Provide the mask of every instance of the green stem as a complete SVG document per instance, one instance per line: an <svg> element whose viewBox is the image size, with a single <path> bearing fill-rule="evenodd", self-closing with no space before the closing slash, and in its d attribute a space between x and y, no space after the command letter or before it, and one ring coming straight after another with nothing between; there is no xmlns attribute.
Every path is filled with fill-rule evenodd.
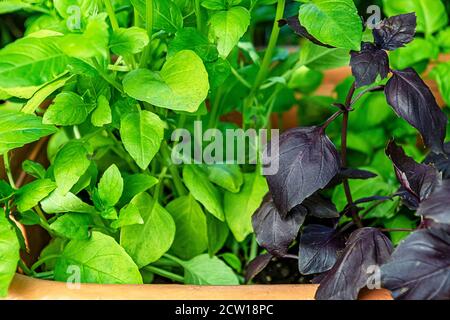
<svg viewBox="0 0 450 320"><path fill-rule="evenodd" d="M258 90L263 82L266 78L269 72L270 65L276 48L280 31L280 28L278 24L278 21L283 18L284 11L285 7L285 0L278 0L277 7L276 16L274 22L272 31L267 49L260 69L258 73L255 81L253 85L251 95L255 95Z"/></svg>
<svg viewBox="0 0 450 320"><path fill-rule="evenodd" d="M161 146L161 153L163 157L164 160L168 166L169 171L172 176L175 187L176 190L179 196L187 195L187 191L184 186L182 182L182 180L179 174L178 170L172 163L170 155L169 148L166 143L167 142L163 142Z"/></svg>
<svg viewBox="0 0 450 320"><path fill-rule="evenodd" d="M119 25L117 20L113 6L110 0L104 0L106 10L110 20L111 24L113 30L116 31L119 29Z"/></svg>
<svg viewBox="0 0 450 320"><path fill-rule="evenodd" d="M200 0L195 0L195 10L196 18L197 30L201 33L203 33L203 23L202 10Z"/></svg>
<svg viewBox="0 0 450 320"><path fill-rule="evenodd" d="M18 263L18 265L26 275L30 276L34 274L34 272L28 268L28 267L24 262L24 261L20 259Z"/></svg>
<svg viewBox="0 0 450 320"><path fill-rule="evenodd" d="M151 46L153 27L153 18L154 14L153 9L153 0L146 0L146 16L145 14L146 20L146 30L149 38L149 42L147 46L145 48L143 53L142 54L139 66L140 68L144 68L148 65L151 55Z"/></svg>
<svg viewBox="0 0 450 320"><path fill-rule="evenodd" d="M144 269L158 275L172 280L176 282L184 283L184 277L177 274L175 274L166 270L162 269L152 266L146 266Z"/></svg>
<svg viewBox="0 0 450 320"><path fill-rule="evenodd" d="M180 265L181 267L182 265L183 267L184 263L185 262L180 259L167 253L162 256Z"/></svg>
<svg viewBox="0 0 450 320"><path fill-rule="evenodd" d="M13 189L17 190L17 189L12 173L9 156L8 152L7 152L3 155L5 170L10 184Z"/></svg>
<svg viewBox="0 0 450 320"><path fill-rule="evenodd" d="M254 234L252 237L251 248L250 252L249 261L250 261L254 260L257 256L258 252L258 244L256 240L256 236Z"/></svg>
<svg viewBox="0 0 450 320"><path fill-rule="evenodd" d="M33 272L42 265L46 262L50 260L59 258L60 256L61 255L54 254L45 257L39 260L35 263L32 265L31 270Z"/></svg>
<svg viewBox="0 0 450 320"><path fill-rule="evenodd" d="M219 111L222 94L223 90L222 87L218 87L220 88L217 90L213 105L211 109L210 117L209 121L208 126L209 129L217 127L216 126L216 124Z"/></svg>

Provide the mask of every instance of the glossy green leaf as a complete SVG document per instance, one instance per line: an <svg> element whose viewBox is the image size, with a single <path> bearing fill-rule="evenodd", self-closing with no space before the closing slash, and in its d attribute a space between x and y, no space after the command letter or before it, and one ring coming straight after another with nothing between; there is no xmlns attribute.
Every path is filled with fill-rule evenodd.
<svg viewBox="0 0 450 320"><path fill-rule="evenodd" d="M208 176L198 167L194 165L184 165L183 168L183 174L184 182L194 198L198 201L210 212L217 218L222 221L224 221L224 215L223 208L222 197L218 189L208 180Z"/></svg>
<svg viewBox="0 0 450 320"><path fill-rule="evenodd" d="M95 208L83 202L82 200L71 193L68 193L64 195L57 189L41 202L42 209L47 213L51 214L60 213L70 212L83 213L97 213Z"/></svg>
<svg viewBox="0 0 450 320"><path fill-rule="evenodd" d="M89 153L84 144L77 141L71 141L64 146L57 154L53 164L55 180L57 184L59 191L64 194L70 191L73 186L77 183L80 178L88 169L91 163L89 159Z"/></svg>
<svg viewBox="0 0 450 320"><path fill-rule="evenodd" d="M214 165L208 165L206 168L208 172L208 177L210 181L223 188L233 193L238 193L244 181L244 177L238 165L226 164L216 164Z"/></svg>
<svg viewBox="0 0 450 320"><path fill-rule="evenodd" d="M129 28L121 28L113 32L110 43L110 47L111 51L118 55L136 54L142 51L149 41L149 38L147 33L144 29L136 27Z"/></svg>
<svg viewBox="0 0 450 320"><path fill-rule="evenodd" d="M202 61L195 52L188 50L183 50L168 59L159 73L150 71L145 69L140 69L130 72L125 78L123 82L125 92L130 96L138 100L147 102L156 106L173 110L195 112L206 98L209 90L208 74L204 66Z"/></svg>
<svg viewBox="0 0 450 320"><path fill-rule="evenodd" d="M56 184L49 179L39 179L23 186L16 193L15 198L15 202L20 213L31 209L37 205L42 200L48 196L52 191L56 189Z"/></svg>
<svg viewBox="0 0 450 320"><path fill-rule="evenodd" d="M302 24L310 34L323 43L339 48L359 51L362 38L362 22L354 3L353 0L337 0L333 1L325 0L313 0L300 7L299 18Z"/></svg>
<svg viewBox="0 0 450 320"><path fill-rule="evenodd" d="M91 216L89 214L75 213L66 213L55 220L50 226L51 229L57 233L57 234L69 239L80 240L87 240L90 236L89 228L93 223Z"/></svg>
<svg viewBox="0 0 450 320"><path fill-rule="evenodd" d="M140 193L147 191L158 183L158 179L154 177L147 174L135 174L129 175L124 177L124 188L122 196L119 202L119 205L122 206L130 202L132 198Z"/></svg>
<svg viewBox="0 0 450 320"><path fill-rule="evenodd" d="M208 246L207 232L206 217L202 210L201 206L197 202L190 194L176 199L169 203L166 208L174 219L176 227L176 232L174 241L172 245L171 250L179 257L183 259L190 259L202 253L207 250Z"/></svg>
<svg viewBox="0 0 450 320"><path fill-rule="evenodd" d="M111 227L117 229L121 227L135 225L140 225L144 224L144 220L142 218L138 207L132 203L121 209L119 216L117 220L111 223Z"/></svg>
<svg viewBox="0 0 450 320"><path fill-rule="evenodd" d="M84 122L87 118L92 106L91 106L84 101L82 97L72 92L64 92L57 95L52 104L44 114L43 123L64 126L78 125Z"/></svg>
<svg viewBox="0 0 450 320"><path fill-rule="evenodd" d="M55 268L54 275L55 281L62 281L70 283L75 283L78 281L82 283L113 284L142 284L142 278L136 265L121 246L111 237L98 232L94 232L89 240L73 240L69 242L58 259Z"/></svg>
<svg viewBox="0 0 450 320"><path fill-rule="evenodd" d="M230 267L229 267L222 261L216 257L211 257L206 254L195 257L191 260L182 263L185 270L185 284L202 285L239 285L239 280Z"/></svg>
<svg viewBox="0 0 450 320"><path fill-rule="evenodd" d="M113 164L105 171L102 177L99 182L98 186L98 190L99 196L104 206L111 207L117 204L122 194L123 190L124 184L120 171L117 166Z"/></svg>
<svg viewBox="0 0 450 320"><path fill-rule="evenodd" d="M18 239L14 228L12 224L8 220L5 216L5 212L0 207L0 297L5 297L8 293L8 289L11 282L16 273L17 265L20 258L19 253L20 247Z"/></svg>
<svg viewBox="0 0 450 320"><path fill-rule="evenodd" d="M125 148L141 169L145 170L158 151L160 147L163 138L165 123L155 114L148 111L142 111L130 113L123 118L121 122L120 133Z"/></svg>
<svg viewBox="0 0 450 320"><path fill-rule="evenodd" d="M244 241L247 236L253 232L252 221L252 216L260 206L264 197L268 192L268 186L265 178L257 173L248 173L244 175L244 183L240 193L232 193L228 191L225 192L224 201L225 216L227 223L231 230L237 241L241 242Z"/></svg>
<svg viewBox="0 0 450 320"><path fill-rule="evenodd" d="M36 38L26 37L11 44L0 50L0 89L9 93L14 96L25 98L29 98L44 84L56 79L67 70L67 57L59 48L55 42L55 37L41 38Z"/></svg>
<svg viewBox="0 0 450 320"><path fill-rule="evenodd" d="M226 58L237 44L248 28L250 23L250 13L243 7L234 7L226 11L221 11L216 13L211 17L209 22L210 28L209 38L217 44L217 48L221 57Z"/></svg>
<svg viewBox="0 0 450 320"><path fill-rule="evenodd" d="M111 123L112 121L112 113L111 108L109 104L109 102L105 96L102 95L98 97L97 102L97 106L96 108L93 112L91 116L91 121L94 126L99 127L103 127L103 126Z"/></svg>
<svg viewBox="0 0 450 320"><path fill-rule="evenodd" d="M184 50L191 50L195 52L203 61L208 62L212 62L218 59L218 52L216 46L208 41L208 38L199 32L197 29L189 27L190 28L184 28L178 31L175 36L173 40L169 43L168 54L169 58L173 56L177 53Z"/></svg>
<svg viewBox="0 0 450 320"><path fill-rule="evenodd" d="M126 226L122 227L120 237L120 243L140 268L158 260L161 256L169 250L173 242L175 235L175 224L171 215L160 205L156 202L146 193L141 193L133 199L131 203L137 207L145 224Z"/></svg>
<svg viewBox="0 0 450 320"><path fill-rule="evenodd" d="M54 126L42 124L42 118L33 115L29 115L19 112L2 110L0 113L0 154L3 154L7 152L38 140L43 137L50 135L56 132L57 130Z"/></svg>

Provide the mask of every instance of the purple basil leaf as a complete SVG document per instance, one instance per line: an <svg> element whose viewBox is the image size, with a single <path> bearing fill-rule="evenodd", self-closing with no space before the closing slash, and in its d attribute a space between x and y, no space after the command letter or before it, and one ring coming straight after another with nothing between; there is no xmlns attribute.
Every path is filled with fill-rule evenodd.
<svg viewBox="0 0 450 320"><path fill-rule="evenodd" d="M309 225L304 228L300 238L299 251L299 272L304 275L316 274L328 271L333 267L336 262L339 251L345 247L345 242L337 233L335 229L320 225Z"/></svg>
<svg viewBox="0 0 450 320"><path fill-rule="evenodd" d="M269 188L273 196L273 200L281 215L285 217L290 210L301 203L307 198L319 190L325 187L339 171L340 165L339 155L334 145L324 133L323 129L319 127L309 127L307 128L298 128L287 131L280 136L279 157L279 169L277 174L267 176ZM269 142L267 154L270 154L270 144ZM270 159L264 159L264 163L268 163Z"/></svg>
<svg viewBox="0 0 450 320"><path fill-rule="evenodd" d="M438 154L434 153L430 153L425 160L424 163L432 165L438 169L438 171L442 173L443 177L443 179L450 179L450 143L446 143L444 146L444 153Z"/></svg>
<svg viewBox="0 0 450 320"><path fill-rule="evenodd" d="M442 153L443 149L443 143L446 133L447 117L439 107L431 91L413 68L409 68L402 71L393 71L393 76L388 82L385 88L388 103L392 106L397 115L403 118L420 132L426 144L433 152Z"/></svg>
<svg viewBox="0 0 450 320"><path fill-rule="evenodd" d="M366 286L369 275L369 267L378 265L380 266L387 262L393 250L390 240L382 233L378 229L372 228L362 228L353 232L347 242L346 247L333 268L327 274L322 280L316 295L316 299L321 300L356 300L360 290Z"/></svg>
<svg viewBox="0 0 450 320"><path fill-rule="evenodd" d="M439 184L438 184L431 195L425 200L421 203L418 210L416 214L432 220L437 223L444 224L450 224L450 180L444 180Z"/></svg>
<svg viewBox="0 0 450 320"><path fill-rule="evenodd" d="M387 53L383 50L379 49L371 43L366 42L362 44L362 48L360 52L351 52L351 56L350 65L352 69L352 72L356 80L356 86L357 88L373 84L376 80L377 76L380 75L382 79L386 78L389 72L389 61Z"/></svg>
<svg viewBox="0 0 450 320"><path fill-rule="evenodd" d="M391 261L382 267L382 279L383 287L392 291L394 299L405 300L450 300L450 236L441 232L428 230L424 229L413 233L403 242L399 246L392 255Z"/></svg>
<svg viewBox="0 0 450 320"><path fill-rule="evenodd" d="M412 41L413 41L416 32L417 20L415 13L409 13L391 17L382 21L373 31L373 34L375 42L380 48L391 51L404 46Z"/></svg>
<svg viewBox="0 0 450 320"><path fill-rule="evenodd" d="M293 16L286 19L282 19L278 21L279 26L281 27L285 25L288 25L296 34L309 40L315 44L325 47L330 48L335 48L332 46L328 45L321 42L309 33L306 28L301 25L298 15L297 16Z"/></svg>
<svg viewBox="0 0 450 320"><path fill-rule="evenodd" d="M275 206L273 201L269 201L264 203L252 217L253 228L255 232L257 241L261 247L265 248L272 255L279 257L283 257L287 252L290 245L296 238L307 214L307 210L303 206L298 206L291 211L286 217L282 217Z"/></svg>
<svg viewBox="0 0 450 320"><path fill-rule="evenodd" d="M434 167L424 164L419 164L405 154L404 150L393 141L391 141L388 145L386 152L390 159L392 160L397 177L403 188L400 192L401 196L405 197L404 191L409 192L412 196L413 199L408 199L413 203L419 203L424 200L430 195L438 181L438 173ZM406 199L411 198L407 196Z"/></svg>
<svg viewBox="0 0 450 320"><path fill-rule="evenodd" d="M305 200L302 204L308 211L308 214L321 219L326 219L339 218L339 213L335 205L330 201L317 194L315 194Z"/></svg>
<svg viewBox="0 0 450 320"><path fill-rule="evenodd" d="M248 282L250 281L266 268L267 266L270 262L273 257L271 254L262 254L251 261L248 265L246 269L245 276L245 281Z"/></svg>

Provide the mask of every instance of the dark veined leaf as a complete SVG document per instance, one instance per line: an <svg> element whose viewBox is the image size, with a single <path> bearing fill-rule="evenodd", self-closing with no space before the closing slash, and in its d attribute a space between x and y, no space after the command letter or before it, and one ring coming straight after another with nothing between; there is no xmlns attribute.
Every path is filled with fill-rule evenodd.
<svg viewBox="0 0 450 320"><path fill-rule="evenodd" d="M396 175L403 188L416 200L414 202L419 203L427 198L431 193L438 180L438 173L434 167L424 164L419 164L405 154L404 150L393 141L391 141L386 149L386 153L393 162Z"/></svg>
<svg viewBox="0 0 450 320"><path fill-rule="evenodd" d="M271 254L262 254L251 261L248 265L246 269L245 276L245 281L248 282L258 275L261 271L265 269L270 262L273 257Z"/></svg>
<svg viewBox="0 0 450 320"><path fill-rule="evenodd" d="M419 208L416 214L430 219L431 219L437 223L446 224L450 224L450 180L444 180L439 184L438 184L433 192L426 200L421 203Z"/></svg>
<svg viewBox="0 0 450 320"><path fill-rule="evenodd" d="M415 13L409 13L396 16L388 18L379 23L373 31L373 34L376 45L383 49L388 50L394 50L404 46L412 41L413 41L415 35L417 23L417 18Z"/></svg>
<svg viewBox="0 0 450 320"><path fill-rule="evenodd" d="M442 173L443 177L443 179L450 179L450 143L446 143L444 146L444 153L438 154L434 153L430 153L425 160L424 163L432 165L438 169L438 171Z"/></svg>
<svg viewBox="0 0 450 320"><path fill-rule="evenodd" d="M339 218L339 213L335 205L330 201L317 194L315 194L304 201L301 206L306 207L308 214L318 218L324 219Z"/></svg>
<svg viewBox="0 0 450 320"><path fill-rule="evenodd" d="M433 151L437 153L441 153L443 149L443 143L446 133L447 117L439 107L431 91L413 68L409 68L402 71L394 71L393 76L388 82L385 88L388 103L391 105L396 113L419 131L423 137L426 145Z"/></svg>
<svg viewBox="0 0 450 320"><path fill-rule="evenodd" d="M444 231L434 230L421 230L415 232L399 245L393 254L391 261L383 266L381 270L383 287L391 290L394 298L401 300L450 300L450 235Z"/></svg>
<svg viewBox="0 0 450 320"><path fill-rule="evenodd" d="M360 52L351 52L351 57L350 64L352 68L352 72L356 80L356 87L361 87L372 84L376 81L377 76L380 75L382 79L386 78L389 72L389 61L387 53L383 50L379 49L371 43L366 42L362 44L362 48Z"/></svg>
<svg viewBox="0 0 450 320"><path fill-rule="evenodd" d="M282 217L275 206L273 201L266 201L251 218L257 241L261 247L265 248L270 253L275 256L282 257L286 254L290 245L296 238L307 214L307 210L301 206L294 208L286 217Z"/></svg>
<svg viewBox="0 0 450 320"><path fill-rule="evenodd" d="M377 229L373 228L363 228L355 231L351 235L342 254L334 266L321 281L316 295L316 299L323 300L355 300L358 296L360 290L367 285L372 266L380 266L387 262L391 255L393 248L389 239Z"/></svg>
<svg viewBox="0 0 450 320"><path fill-rule="evenodd" d="M318 45L329 48L334 48L334 47L323 43L318 40L308 32L304 26L302 26L298 16L294 16L278 21L280 27L287 25L298 35L305 38Z"/></svg>
<svg viewBox="0 0 450 320"><path fill-rule="evenodd" d="M300 238L299 253L299 269L300 273L305 275L322 273L331 269L334 265L336 263L339 251L344 248L345 243L342 237L337 233L335 229L320 225L309 225L304 228Z"/></svg>
<svg viewBox="0 0 450 320"><path fill-rule="evenodd" d="M267 176L270 190L273 196L273 200L281 215L285 217L290 210L301 203L307 198L320 189L324 188L339 171L340 167L340 162L338 153L335 147L320 127L312 127L308 128L298 128L287 131L280 136L279 163L279 169L277 174ZM268 144L268 152L264 154L270 154L270 144ZM264 163L270 163L269 159L264 159Z"/></svg>

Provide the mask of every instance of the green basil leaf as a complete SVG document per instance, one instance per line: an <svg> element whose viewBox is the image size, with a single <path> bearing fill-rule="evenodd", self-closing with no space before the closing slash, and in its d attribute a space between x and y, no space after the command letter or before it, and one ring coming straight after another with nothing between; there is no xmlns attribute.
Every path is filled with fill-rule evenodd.
<svg viewBox="0 0 450 320"><path fill-rule="evenodd" d="M222 201L222 197L218 189L208 180L208 176L198 167L194 165L184 165L183 168L183 175L184 181L186 185L190 192L196 200L200 202L205 208L217 218L222 221L225 219L223 209Z"/></svg>
<svg viewBox="0 0 450 320"><path fill-rule="evenodd" d="M147 191L158 183L158 179L154 177L147 174L135 174L129 175L124 177L124 188L122 196L119 202L119 206L123 207L124 205L129 203L133 197L140 193Z"/></svg>
<svg viewBox="0 0 450 320"><path fill-rule="evenodd" d="M153 29L156 31L162 30L169 33L174 33L183 27L183 17L180 9L173 0L153 0ZM131 0L131 2L138 12L142 18L145 18L146 8L146 0Z"/></svg>
<svg viewBox="0 0 450 320"><path fill-rule="evenodd" d="M144 220L142 218L138 207L132 203L121 209L119 216L117 220L112 222L111 225L112 228L118 229L125 226L137 225L141 225L144 224Z"/></svg>
<svg viewBox="0 0 450 320"><path fill-rule="evenodd" d="M191 50L195 52L203 61L208 62L212 62L217 60L218 56L218 52L216 46L213 44L209 43L208 38L202 34L194 28L188 27L190 28L184 28L178 31L175 36L173 40L169 43L168 54L168 58L173 57L177 53L184 50Z"/></svg>
<svg viewBox="0 0 450 320"><path fill-rule="evenodd" d="M75 141L71 141L64 146L57 154L53 163L55 180L57 184L59 191L64 194L70 191L73 186L77 183L82 175L86 172L92 162L88 159L89 153L85 146L82 142Z"/></svg>
<svg viewBox="0 0 450 320"><path fill-rule="evenodd" d="M123 144L127 151L136 162L139 167L143 170L147 168L151 161L159 150L164 134L164 122L154 113L147 111L140 111L138 112L132 112L124 117L121 122L120 132Z"/></svg>
<svg viewBox="0 0 450 320"><path fill-rule="evenodd" d="M353 0L336 0L332 1L326 0L313 0L300 6L299 14L299 18L302 24L310 34L323 43L336 47L350 50L359 51L361 44L363 31L362 22L354 3Z"/></svg>
<svg viewBox="0 0 450 320"><path fill-rule="evenodd" d="M146 193L141 193L134 198L131 203L137 207L145 224L126 226L122 227L120 237L120 243L140 268L158 260L165 253L169 250L173 242L175 235L175 224L171 215L160 205L156 202Z"/></svg>
<svg viewBox="0 0 450 320"><path fill-rule="evenodd" d="M221 221L211 214L206 212L207 222L208 246L208 252L210 256L214 255L219 251L220 251L225 244L228 237L230 231L226 223Z"/></svg>
<svg viewBox="0 0 450 320"><path fill-rule="evenodd" d="M69 239L80 240L84 240L89 239L90 235L89 229L93 222L92 218L89 214L75 213L66 213L55 220L49 227L58 234L64 237Z"/></svg>
<svg viewBox="0 0 450 320"><path fill-rule="evenodd" d="M7 152L38 140L43 137L50 135L56 132L58 130L53 126L43 124L41 118L33 115L29 115L19 112L2 110L0 113L0 154L3 154Z"/></svg>
<svg viewBox="0 0 450 320"><path fill-rule="evenodd" d="M116 205L122 195L124 184L121 174L117 166L113 164L105 171L102 177L99 182L98 186L98 190L99 196L102 201L103 205L110 207L112 207Z"/></svg>
<svg viewBox="0 0 450 320"><path fill-rule="evenodd" d="M71 240L67 245L58 259L55 266L54 275L55 280L65 282L78 280L82 283L113 284L142 284L142 278L136 265L121 246L112 238L99 232L93 232L92 237L88 240Z"/></svg>
<svg viewBox="0 0 450 320"><path fill-rule="evenodd" d="M29 160L25 160L22 164L22 168L27 174L36 178L41 179L45 178L46 174L46 170L42 165L42 164Z"/></svg>
<svg viewBox="0 0 450 320"><path fill-rule="evenodd" d="M95 110L93 112L91 116L91 121L94 126L98 127L102 127L105 125L112 123L112 113L111 108L109 104L109 102L105 96L102 95L98 97L97 102L97 106Z"/></svg>
<svg viewBox="0 0 450 320"><path fill-rule="evenodd" d="M201 206L197 202L190 194L176 199L169 203L166 208L173 218L176 226L176 232L174 241L170 250L173 252L179 257L183 259L190 259L206 251L208 247L206 217L202 210Z"/></svg>
<svg viewBox="0 0 450 320"><path fill-rule="evenodd" d="M348 65L350 60L349 50L337 48L331 49L320 46L308 41L302 46L302 50L300 50L300 55L298 64L302 66L306 66L310 69L320 71L332 69Z"/></svg>
<svg viewBox="0 0 450 320"><path fill-rule="evenodd" d="M417 17L417 32L421 32L431 34L448 25L448 16L446 12L445 6L441 0L383 0L383 8L388 16L392 16L414 12Z"/></svg>
<svg viewBox="0 0 450 320"><path fill-rule="evenodd" d="M16 232L13 226L10 222L5 216L5 212L0 207L0 297L5 297L8 293L8 289L11 282L16 272L18 262L20 258L19 253L20 249L20 245L17 237Z"/></svg>
<svg viewBox="0 0 450 320"><path fill-rule="evenodd" d="M22 187L16 192L15 201L19 212L24 212L31 209L37 205L42 200L47 197L50 193L56 189L56 184L49 179L42 179L31 182Z"/></svg>
<svg viewBox="0 0 450 320"><path fill-rule="evenodd" d="M200 105L207 97L209 89L208 74L202 61L198 55L194 52L189 50L184 50L177 53L166 61L160 73L153 72L145 69L140 69L130 72L125 78L123 82L125 92L130 96L138 100L147 102L158 107L181 111L196 112Z"/></svg>
<svg viewBox="0 0 450 320"><path fill-rule="evenodd" d="M247 236L253 232L252 221L252 216L262 203L264 197L268 192L268 186L265 178L257 173L248 173L244 175L244 185L239 193L232 193L228 191L225 192L224 201L225 216L229 227L238 242L244 241Z"/></svg>
<svg viewBox="0 0 450 320"><path fill-rule="evenodd" d="M206 254L195 257L191 260L182 263L185 270L185 284L202 285L239 285L239 280L230 267L229 267L222 261L216 257L211 257Z"/></svg>
<svg viewBox="0 0 450 320"><path fill-rule="evenodd" d="M64 126L78 125L83 123L87 119L91 106L84 101L82 97L72 92L63 92L58 94L54 100L53 103L44 114L43 123Z"/></svg>
<svg viewBox="0 0 450 320"><path fill-rule="evenodd" d="M208 173L208 177L210 181L223 188L230 192L235 193L239 192L241 187L244 182L244 177L238 165L226 164L216 164L214 165L210 165L206 167Z"/></svg>
<svg viewBox="0 0 450 320"><path fill-rule="evenodd" d="M89 213L96 214L97 212L95 208L85 203L80 199L70 192L64 195L57 189L41 202L42 209L48 214L63 213L67 212L84 213Z"/></svg>
<svg viewBox="0 0 450 320"><path fill-rule="evenodd" d="M110 48L112 52L118 55L136 54L141 52L144 48L149 42L149 38L147 33L144 29L136 27L132 27L127 29L121 28L113 32L110 43Z"/></svg>
<svg viewBox="0 0 450 320"><path fill-rule="evenodd" d="M234 7L226 11L221 11L214 14L209 21L210 28L209 38L217 44L217 48L221 57L226 58L237 44L248 28L250 24L250 13L243 7Z"/></svg>
<svg viewBox="0 0 450 320"><path fill-rule="evenodd" d="M39 38L25 37L27 38L20 39L0 50L0 89L9 93L14 96L28 99L43 85L57 78L66 72L68 60L64 53L60 49L55 42L55 37Z"/></svg>

